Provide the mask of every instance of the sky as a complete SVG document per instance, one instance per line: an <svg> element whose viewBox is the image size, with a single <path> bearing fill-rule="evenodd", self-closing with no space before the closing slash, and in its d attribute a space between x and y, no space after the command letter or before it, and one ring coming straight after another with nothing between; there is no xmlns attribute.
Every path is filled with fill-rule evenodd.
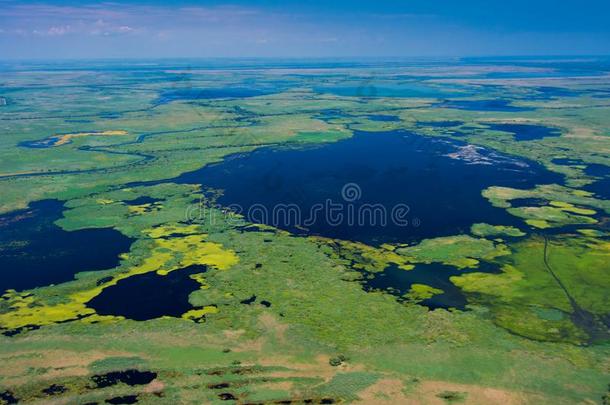
<svg viewBox="0 0 610 405"><path fill-rule="evenodd" d="M54 1L0 0L0 59L48 59L222 57L436 57L534 55L610 55L610 0L388 0L344 0L172 1L135 0L122 2L96 1Z"/></svg>

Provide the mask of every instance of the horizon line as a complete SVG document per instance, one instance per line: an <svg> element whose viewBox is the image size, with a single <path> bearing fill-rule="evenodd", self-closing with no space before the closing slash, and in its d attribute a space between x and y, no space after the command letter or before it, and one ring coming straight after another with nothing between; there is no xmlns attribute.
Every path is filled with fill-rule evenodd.
<svg viewBox="0 0 610 405"><path fill-rule="evenodd" d="M359 60L409 60L468 59L524 59L545 58L549 59L562 58L574 58L578 59L591 58L610 58L610 53L604 54L567 54L516 54L512 55L492 54L488 54L421 56L412 55L410 56L397 56L389 55L383 56L363 55L341 56L178 56L124 57L97 57L93 58L85 57L53 58L20 57L18 58L0 58L0 63L9 62L63 62L86 61L144 61L181 60L291 60L343 60L348 61Z"/></svg>

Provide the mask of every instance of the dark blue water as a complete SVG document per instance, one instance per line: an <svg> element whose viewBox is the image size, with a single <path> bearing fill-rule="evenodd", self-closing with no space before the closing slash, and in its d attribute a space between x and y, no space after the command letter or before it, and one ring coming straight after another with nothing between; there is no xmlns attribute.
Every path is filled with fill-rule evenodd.
<svg viewBox="0 0 610 405"><path fill-rule="evenodd" d="M114 268L119 264L119 254L129 251L132 240L115 230L106 228L81 230L69 232L63 230L52 223L62 217L63 203L56 200L44 200L31 203L29 208L0 216L0 292L10 289L23 290L72 280L76 273Z"/></svg>
<svg viewBox="0 0 610 405"><path fill-rule="evenodd" d="M125 396L121 396L115 397L105 400L106 403L113 405L125 405L134 404L138 402L138 395L123 395Z"/></svg>
<svg viewBox="0 0 610 405"><path fill-rule="evenodd" d="M388 115L372 114L374 115L367 115L368 120L383 122L396 122L401 120L398 116Z"/></svg>
<svg viewBox="0 0 610 405"><path fill-rule="evenodd" d="M492 130L512 133L514 137L518 141L524 141L539 140L548 137L557 137L561 135L561 131L557 128L542 126L544 125L526 124L499 123L501 124L486 124Z"/></svg>
<svg viewBox="0 0 610 405"><path fill-rule="evenodd" d="M585 173L590 176L601 177L610 177L610 166L604 165L603 164L587 163L587 167L585 169Z"/></svg>
<svg viewBox="0 0 610 405"><path fill-rule="evenodd" d="M599 197L605 199L610 200L610 167L605 165L599 164L587 164L585 171L586 174L591 176L600 177L600 179L591 184L584 187L585 190L590 191L594 193Z"/></svg>
<svg viewBox="0 0 610 405"><path fill-rule="evenodd" d="M18 146L23 147L37 149L42 149L46 148L53 147L57 141L57 137L49 137L44 139L29 141L23 141L18 143Z"/></svg>
<svg viewBox="0 0 610 405"><path fill-rule="evenodd" d="M547 206L548 204L548 200L541 198L516 198L518 199L514 199L510 200L510 202L511 206L516 208L523 207L532 207L532 206L536 207Z"/></svg>
<svg viewBox="0 0 610 405"><path fill-rule="evenodd" d="M586 164L581 160L580 159L560 158L556 158L552 160L553 165L554 164L561 165L569 165L567 166L574 165L582 165Z"/></svg>
<svg viewBox="0 0 610 405"><path fill-rule="evenodd" d="M520 220L501 209L493 207L480 195L483 189L492 185L527 188L540 184L560 182L562 176L548 171L536 163L518 160L483 149L473 150L456 141L446 141L401 131L370 133L357 131L351 139L317 147L301 148L269 148L227 158L224 162L181 175L171 182L199 184L225 191L218 201L223 206L238 205L233 208L245 215L249 221L269 224L298 233L314 234L374 244L386 242L406 241L465 232L476 222L521 226ZM410 210L404 215L393 215L391 210L405 207L399 204L406 204ZM349 182L357 186L348 186L347 200L341 191ZM384 212L370 213L373 204ZM459 153L452 158L447 154Z"/></svg>
<svg viewBox="0 0 610 405"><path fill-rule="evenodd" d="M91 379L97 388L104 388L113 386L122 383L130 386L145 385L153 381L157 377L157 373L149 371L140 371L136 369L129 369L122 371L113 371L103 374L92 375Z"/></svg>
<svg viewBox="0 0 610 405"><path fill-rule="evenodd" d="M184 89L175 89L162 92L156 103L159 104L165 104L173 101L182 100L214 99L225 98L244 98L264 95L269 94L269 92L250 88L245 88L238 87L236 88L204 88L198 89L194 88Z"/></svg>
<svg viewBox="0 0 610 405"><path fill-rule="evenodd" d="M587 191L593 192L597 196L601 198L606 200L610 200L610 176L602 179L598 180L593 183L583 187Z"/></svg>
<svg viewBox="0 0 610 405"><path fill-rule="evenodd" d="M533 111L535 108L516 106L512 105L510 100L494 99L490 100L445 100L442 102L434 104L434 107L443 108L449 108L473 111L486 111L509 112L516 112Z"/></svg>
<svg viewBox="0 0 610 405"><path fill-rule="evenodd" d="M154 204L152 203L163 201L162 199L153 198L148 196L141 196L134 199L124 201L127 205L134 206L146 204Z"/></svg>
<svg viewBox="0 0 610 405"><path fill-rule="evenodd" d="M194 265L181 269L172 271L166 275L159 275L155 272L137 275L121 280L114 285L106 288L97 296L87 303L88 307L93 308L99 315L107 315L122 316L129 319L141 321L166 316L178 317L193 308L188 300L190 294L200 288L200 284L191 278L193 274L205 272L207 268L201 265Z"/></svg>

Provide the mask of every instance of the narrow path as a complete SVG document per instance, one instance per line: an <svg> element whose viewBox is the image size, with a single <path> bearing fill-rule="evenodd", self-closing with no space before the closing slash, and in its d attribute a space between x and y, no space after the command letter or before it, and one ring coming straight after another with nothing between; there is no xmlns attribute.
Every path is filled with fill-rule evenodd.
<svg viewBox="0 0 610 405"><path fill-rule="evenodd" d="M609 339L610 335L608 329L598 317L598 316L582 308L570 293L568 289L554 271L549 262L549 236L546 234L542 234L544 241L544 247L543 260L547 270L564 292L569 301L573 311L571 318L575 325L576 325L585 331L589 336L589 343L592 343L596 341Z"/></svg>

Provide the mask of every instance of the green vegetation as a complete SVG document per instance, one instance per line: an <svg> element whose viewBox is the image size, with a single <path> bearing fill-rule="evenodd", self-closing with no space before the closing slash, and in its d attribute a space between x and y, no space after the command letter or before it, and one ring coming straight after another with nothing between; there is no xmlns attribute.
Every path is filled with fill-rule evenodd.
<svg viewBox="0 0 610 405"><path fill-rule="evenodd" d="M526 234L517 228L511 226L491 225L483 223L472 224L471 233L477 236L482 237L502 236L515 237L520 237Z"/></svg>
<svg viewBox="0 0 610 405"><path fill-rule="evenodd" d="M546 247L547 260L545 264L545 240L539 237L533 237L513 245L514 253L508 258L503 258L502 274L472 273L450 279L465 291L476 293L476 301L490 308L494 321L515 333L535 339L565 341L584 344L592 339L606 339L602 319L610 310L608 304L606 283L610 280L605 270L610 247L609 243L593 239L582 239L564 235L568 237L553 237ZM590 313L593 319L591 326L574 319L577 315L577 309Z"/></svg>
<svg viewBox="0 0 610 405"><path fill-rule="evenodd" d="M424 284L413 284L410 289L410 290L407 294L407 298L413 302L419 302L430 298L437 294L443 293L443 290L437 289Z"/></svg>
<svg viewBox="0 0 610 405"><path fill-rule="evenodd" d="M476 267L479 263L479 259L490 260L496 257L509 254L510 252L506 246L500 243L494 243L488 240L481 238L476 238L466 235L457 235L459 236L441 237L433 239L427 239L414 246L397 248L396 252L402 255L414 258L415 261L426 263L437 262L458 267L459 268Z"/></svg>

